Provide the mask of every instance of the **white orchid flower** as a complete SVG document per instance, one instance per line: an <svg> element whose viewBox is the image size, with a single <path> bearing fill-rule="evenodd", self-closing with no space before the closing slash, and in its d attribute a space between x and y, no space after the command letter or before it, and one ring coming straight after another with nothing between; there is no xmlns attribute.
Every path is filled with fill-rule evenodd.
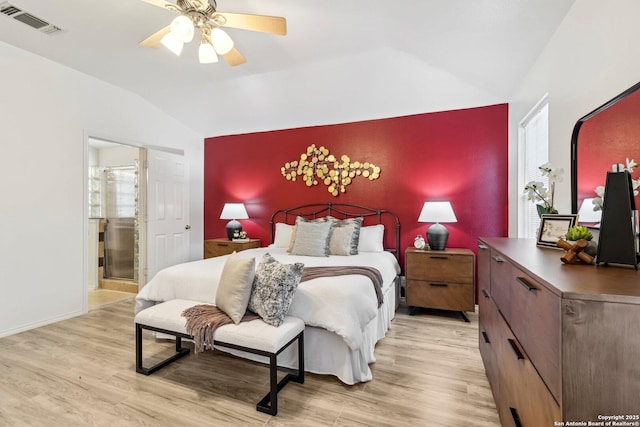
<svg viewBox="0 0 640 427"><path fill-rule="evenodd" d="M634 159L630 160L627 158L626 159L626 171L627 169L630 173L631 172L640 165L633 160Z"/></svg>
<svg viewBox="0 0 640 427"><path fill-rule="evenodd" d="M562 182L564 178L563 179L564 169L562 168L557 168L553 170L549 173L549 177L552 182Z"/></svg>
<svg viewBox="0 0 640 427"><path fill-rule="evenodd" d="M552 165L548 162L538 167L540 168L538 168L541 172L543 177L544 176L549 176L549 175L553 170L554 169Z"/></svg>
<svg viewBox="0 0 640 427"><path fill-rule="evenodd" d="M592 200L592 204L594 205L593 210L594 211L598 211L602 210L603 206L603 198L599 197L597 197Z"/></svg>

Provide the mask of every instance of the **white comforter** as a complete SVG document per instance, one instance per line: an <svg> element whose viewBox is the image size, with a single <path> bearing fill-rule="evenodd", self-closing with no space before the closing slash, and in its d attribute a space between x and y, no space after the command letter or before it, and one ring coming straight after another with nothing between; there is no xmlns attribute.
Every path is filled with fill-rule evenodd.
<svg viewBox="0 0 640 427"><path fill-rule="evenodd" d="M377 300L371 279L360 275L347 275L334 277L319 278L299 283L288 315L301 318L308 325L324 328L341 336L352 350L359 350L363 344L363 332L366 326L377 314ZM179 264L159 271L136 296L136 313L156 303L178 298L211 303L215 303L215 297L220 276L227 256ZM311 257L289 255L284 249L269 247L242 251L237 254L242 257L256 257L256 266L264 253L268 252L281 262L286 263L302 262L307 266L369 266L377 268L383 276L383 290L388 288L400 272L400 268L394 256L390 253L362 253L352 256Z"/></svg>

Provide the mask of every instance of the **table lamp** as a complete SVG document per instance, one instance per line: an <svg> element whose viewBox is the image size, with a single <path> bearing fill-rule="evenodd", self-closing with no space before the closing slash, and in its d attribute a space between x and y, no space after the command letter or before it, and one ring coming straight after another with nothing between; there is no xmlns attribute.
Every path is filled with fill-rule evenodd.
<svg viewBox="0 0 640 427"><path fill-rule="evenodd" d="M579 223L588 223L595 224L601 222L602 210L595 211L593 210L594 206L593 202L594 198L585 198L582 203L579 210L578 215L578 219Z"/></svg>
<svg viewBox="0 0 640 427"><path fill-rule="evenodd" d="M432 250L444 250L446 246L449 234L447 228L439 223L444 222L458 222L451 205L447 200L442 202L425 202L418 219L419 222L429 222L434 223L427 230L426 235L429 245Z"/></svg>
<svg viewBox="0 0 640 427"><path fill-rule="evenodd" d="M248 215L243 203L225 203L221 214L219 219L230 219L226 226L227 236L229 240L233 240L235 232L239 235L242 230L242 225L236 220L241 219L249 219Z"/></svg>

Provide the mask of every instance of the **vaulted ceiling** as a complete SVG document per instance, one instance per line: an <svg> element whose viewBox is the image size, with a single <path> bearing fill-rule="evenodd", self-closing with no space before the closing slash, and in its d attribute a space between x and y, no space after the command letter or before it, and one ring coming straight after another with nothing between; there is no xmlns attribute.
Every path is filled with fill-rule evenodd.
<svg viewBox="0 0 640 427"><path fill-rule="evenodd" d="M62 29L57 34L47 35L9 17L0 15L0 40L135 93L204 136L377 118L506 102L551 37L575 0L401 0L395 1L363 0L218 0L218 11L282 16L287 19L288 34L283 36L233 29L227 30L248 62L234 68L223 62L203 65L198 63L196 41L187 45L179 58L165 49L150 49L139 46L138 42L168 24L175 14L139 0L7 0L13 5Z"/></svg>

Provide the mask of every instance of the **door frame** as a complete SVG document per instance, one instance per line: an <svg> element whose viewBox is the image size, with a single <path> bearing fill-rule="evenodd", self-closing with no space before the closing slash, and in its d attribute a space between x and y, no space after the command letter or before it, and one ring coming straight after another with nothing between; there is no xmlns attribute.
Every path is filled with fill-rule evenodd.
<svg viewBox="0 0 640 427"><path fill-rule="evenodd" d="M88 189L89 143L90 139L126 146L138 149L140 160L138 182L139 188L138 192L139 200L139 258L138 285L140 289L147 280L148 270L148 250L147 233L148 211L148 194L147 171L148 167L147 154L148 149L167 152L184 156L184 150L157 146L101 134L102 133L85 131L83 138L83 174L82 178L83 186L82 210L83 214L83 249L82 254L83 290L82 313L88 313L88 267L89 262L88 255L89 246L88 237L89 224Z"/></svg>

